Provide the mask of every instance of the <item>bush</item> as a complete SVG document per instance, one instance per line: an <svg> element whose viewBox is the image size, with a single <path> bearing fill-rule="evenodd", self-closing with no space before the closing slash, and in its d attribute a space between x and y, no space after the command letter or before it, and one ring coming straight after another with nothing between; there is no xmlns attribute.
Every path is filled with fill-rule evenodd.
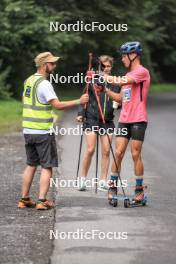
<svg viewBox="0 0 176 264"><path fill-rule="evenodd" d="M0 61L0 100L3 99L9 99L11 95L10 91L9 93L10 86L7 82L7 80L10 70L10 66L5 69L6 70L1 70L2 63Z"/></svg>

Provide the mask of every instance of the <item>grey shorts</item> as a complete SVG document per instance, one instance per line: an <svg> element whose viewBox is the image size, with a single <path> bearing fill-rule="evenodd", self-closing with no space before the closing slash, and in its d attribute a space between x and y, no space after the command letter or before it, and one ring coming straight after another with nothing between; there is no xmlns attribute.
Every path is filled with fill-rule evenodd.
<svg viewBox="0 0 176 264"><path fill-rule="evenodd" d="M40 165L44 168L57 167L58 167L58 158L56 144L55 137L52 133L52 135L48 134L41 134L43 135L37 134L24 134L25 141L25 145L27 160L27 164L31 166L35 166Z"/></svg>

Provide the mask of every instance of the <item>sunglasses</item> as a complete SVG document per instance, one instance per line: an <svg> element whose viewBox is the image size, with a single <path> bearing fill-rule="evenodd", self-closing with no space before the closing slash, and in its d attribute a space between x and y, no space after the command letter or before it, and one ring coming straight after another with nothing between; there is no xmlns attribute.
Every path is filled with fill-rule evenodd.
<svg viewBox="0 0 176 264"><path fill-rule="evenodd" d="M55 64L56 66L56 62L46 62L54 66Z"/></svg>

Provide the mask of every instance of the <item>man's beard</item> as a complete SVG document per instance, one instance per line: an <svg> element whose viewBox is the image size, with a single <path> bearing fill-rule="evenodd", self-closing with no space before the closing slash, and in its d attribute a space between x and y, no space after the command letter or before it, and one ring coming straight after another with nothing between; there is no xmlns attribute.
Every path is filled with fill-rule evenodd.
<svg viewBox="0 0 176 264"><path fill-rule="evenodd" d="M54 70L49 70L48 65L46 65L46 72L48 75L54 73Z"/></svg>

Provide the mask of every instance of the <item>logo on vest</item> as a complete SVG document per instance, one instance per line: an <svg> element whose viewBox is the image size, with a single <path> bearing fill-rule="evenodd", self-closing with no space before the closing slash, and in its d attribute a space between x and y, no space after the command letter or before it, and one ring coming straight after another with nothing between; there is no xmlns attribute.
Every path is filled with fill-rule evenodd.
<svg viewBox="0 0 176 264"><path fill-rule="evenodd" d="M31 91L31 87L28 86L26 89L25 93L25 97L30 97Z"/></svg>

